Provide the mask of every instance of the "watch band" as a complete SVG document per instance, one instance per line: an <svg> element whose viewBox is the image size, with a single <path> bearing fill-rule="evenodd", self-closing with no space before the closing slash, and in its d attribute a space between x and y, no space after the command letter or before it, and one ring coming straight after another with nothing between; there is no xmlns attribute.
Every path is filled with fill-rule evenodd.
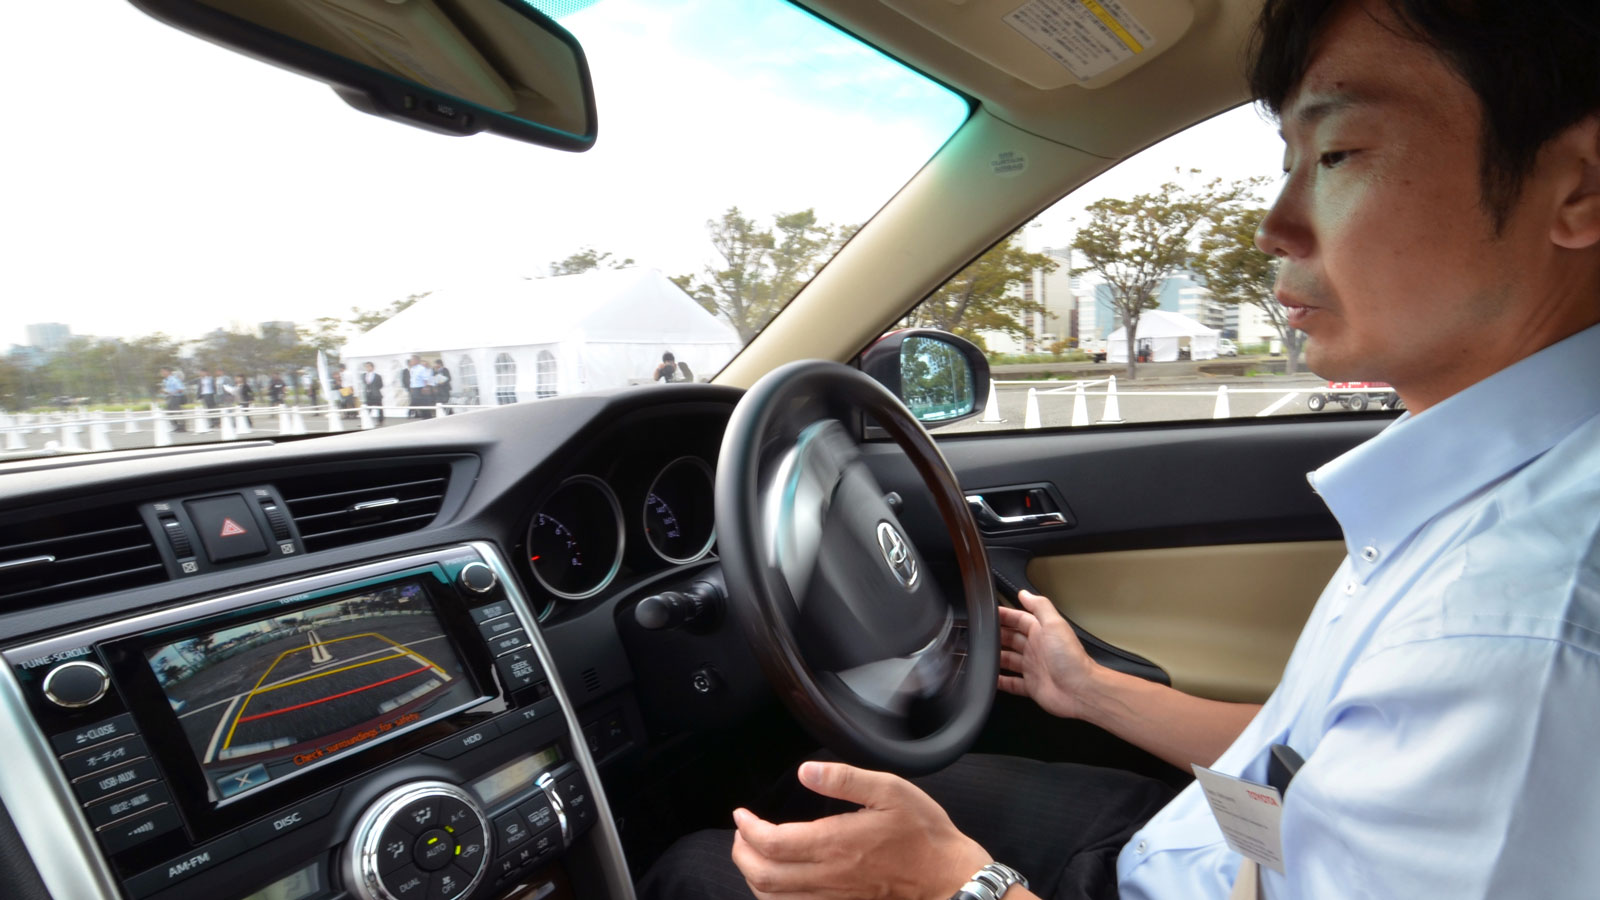
<svg viewBox="0 0 1600 900"><path fill-rule="evenodd" d="M952 896L950 900L1000 900L1010 887L1019 884L1026 888L1028 887L1027 879L1020 873L1008 866L997 862L991 862L977 871L968 882Z"/></svg>

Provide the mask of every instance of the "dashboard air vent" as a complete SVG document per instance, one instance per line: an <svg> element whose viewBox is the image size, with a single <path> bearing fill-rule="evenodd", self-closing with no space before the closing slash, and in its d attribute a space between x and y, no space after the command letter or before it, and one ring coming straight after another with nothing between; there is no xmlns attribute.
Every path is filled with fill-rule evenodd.
<svg viewBox="0 0 1600 900"><path fill-rule="evenodd" d="M0 525L0 608L9 611L138 587L167 580L167 573L150 533L134 507L121 508L99 508Z"/></svg>
<svg viewBox="0 0 1600 900"><path fill-rule="evenodd" d="M278 480L276 484L308 552L364 542L420 529L429 523L441 508L451 469L444 463L386 467L381 464L356 464L337 472Z"/></svg>

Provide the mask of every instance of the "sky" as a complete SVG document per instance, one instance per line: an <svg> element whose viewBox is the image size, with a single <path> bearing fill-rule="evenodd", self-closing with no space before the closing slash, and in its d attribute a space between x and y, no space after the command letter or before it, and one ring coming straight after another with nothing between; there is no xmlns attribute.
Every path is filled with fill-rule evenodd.
<svg viewBox="0 0 1600 900"><path fill-rule="evenodd" d="M0 62L4 84L36 86L26 101L15 97L7 145L10 172L0 213L0 348L24 342L27 322L66 322L76 334L130 337L160 331L186 340L229 325L340 316L448 285L546 275L548 265L587 245L676 274L696 272L715 260L704 223L733 204L759 219L812 206L824 222L863 222L926 161L966 114L964 102L788 6L739 0L604 0L561 20L583 41L595 80L600 136L593 151L572 154L490 136L448 138L365 115L346 106L326 86L203 42L152 20L123 0L81 0L73 3L9 3L0 8L0 30L15 37ZM1125 164L1043 213L1028 239L1034 248L1068 243L1076 210L1098 196L1149 190L1181 166L1228 178L1278 173L1282 149L1273 126L1247 107L1224 115Z"/></svg>

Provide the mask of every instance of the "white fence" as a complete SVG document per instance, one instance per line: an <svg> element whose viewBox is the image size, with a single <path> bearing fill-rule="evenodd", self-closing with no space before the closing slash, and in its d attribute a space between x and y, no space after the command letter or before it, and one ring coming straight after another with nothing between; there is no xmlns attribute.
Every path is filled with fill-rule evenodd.
<svg viewBox="0 0 1600 900"><path fill-rule="evenodd" d="M1103 413L1097 424L1122 423L1121 400L1126 398L1173 397L1187 398L1212 404L1211 419L1231 418L1230 396L1260 394L1280 395L1276 400L1254 415L1258 417L1271 416L1301 396L1338 394L1342 396L1360 394L1379 401L1394 393L1393 387L1335 388L1312 386L1265 388L1232 388L1221 384L1213 391L1208 389L1183 391L1141 390L1119 393L1115 377L1048 383L1050 387L1040 388L1038 381L1016 380L991 380L988 398L981 423L1000 423L997 385L1029 385L1024 412L1023 429L1042 428L1038 397L1050 395L1072 395L1074 400L1069 426L1078 427L1090 424L1087 402L1090 397L1098 396L1104 399Z"/></svg>
<svg viewBox="0 0 1600 900"><path fill-rule="evenodd" d="M142 445L160 447L173 445L176 433L215 434L217 440L229 441L250 438L256 434L297 435L377 428L380 418L407 419L415 415L440 416L496 408L490 405L440 404L425 407L407 406L361 406L344 409L326 404L310 406L269 406L202 408L167 411L154 404L147 409L126 408L121 411L90 411L85 409L37 414L0 414L0 450L19 455L24 452L63 453L90 452L114 449L112 434L124 435L115 442L121 448ZM128 435L147 436L129 439Z"/></svg>

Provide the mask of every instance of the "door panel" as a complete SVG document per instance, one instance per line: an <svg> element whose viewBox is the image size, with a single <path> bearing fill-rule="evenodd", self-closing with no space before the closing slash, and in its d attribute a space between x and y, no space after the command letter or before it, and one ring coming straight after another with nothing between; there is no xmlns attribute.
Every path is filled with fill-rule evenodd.
<svg viewBox="0 0 1600 900"><path fill-rule="evenodd" d="M1220 700L1262 702L1273 690L1314 602L1346 552L1340 540L1119 551L1036 557L1027 566L1028 579L1042 590L1070 620L1102 641L1153 661L1169 675L1174 686L1189 693Z"/></svg>
<svg viewBox="0 0 1600 900"><path fill-rule="evenodd" d="M1306 473L1378 433L1393 416L1376 414L1328 420L1311 417L1140 427L1044 430L943 436L940 447L967 493L1003 485L1048 483L1070 508L1073 526L1010 534L989 541L1016 573L1019 554L1027 579L1053 598L1082 630L1129 657L1147 659L1170 676L1176 687L1219 699L1261 701L1274 686L1306 616L1343 553L1340 528L1306 481ZM949 538L909 463L893 444L871 443L866 454L883 487L905 497L900 521L930 559L949 558Z"/></svg>

